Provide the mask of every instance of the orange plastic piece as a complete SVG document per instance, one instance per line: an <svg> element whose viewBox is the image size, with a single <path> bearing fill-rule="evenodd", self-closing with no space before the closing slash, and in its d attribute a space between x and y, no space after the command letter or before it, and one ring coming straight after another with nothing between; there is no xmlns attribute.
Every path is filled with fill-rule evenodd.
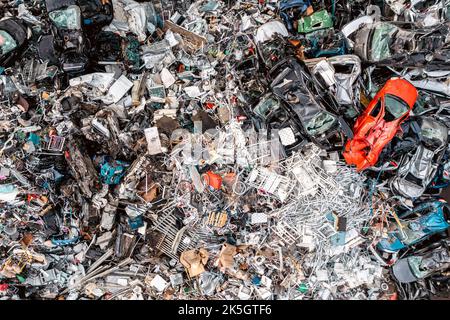
<svg viewBox="0 0 450 320"><path fill-rule="evenodd" d="M50 97L49 93L48 93L45 91L43 91L41 96L43 100L48 100Z"/></svg>
<svg viewBox="0 0 450 320"><path fill-rule="evenodd" d="M205 108L209 109L213 109L215 106L215 104L211 102L207 102L204 104Z"/></svg>
<svg viewBox="0 0 450 320"><path fill-rule="evenodd" d="M34 199L38 199L39 197L38 195L34 194L28 194L27 197L27 202L29 203Z"/></svg>
<svg viewBox="0 0 450 320"><path fill-rule="evenodd" d="M314 10L312 6L309 6L306 11L305 15L308 16L314 13Z"/></svg>
<svg viewBox="0 0 450 320"><path fill-rule="evenodd" d="M211 187L216 190L218 190L221 188L222 182L222 178L221 176L217 174L212 172L213 171L207 171L203 176L204 179L207 184Z"/></svg>
<svg viewBox="0 0 450 320"><path fill-rule="evenodd" d="M347 142L343 154L347 164L356 165L358 171L363 170L375 165L382 150L393 138L400 129L401 123L407 119L417 98L418 94L416 89L412 84L405 80L397 78L393 78L388 81L369 104L365 111L359 116L354 126L354 137ZM385 109L385 97L386 93L399 98L405 102L409 108L403 115L391 121L385 121L386 114ZM371 114L377 106L380 99L381 101L381 107L377 114Z"/></svg>

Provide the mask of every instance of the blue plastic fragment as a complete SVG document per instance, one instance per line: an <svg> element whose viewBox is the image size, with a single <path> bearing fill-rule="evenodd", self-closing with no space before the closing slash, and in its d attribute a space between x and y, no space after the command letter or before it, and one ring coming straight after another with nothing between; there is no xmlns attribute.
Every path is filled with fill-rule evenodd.
<svg viewBox="0 0 450 320"><path fill-rule="evenodd" d="M79 238L78 236L70 239L65 239L59 240L52 238L51 240L52 244L59 246L63 246L72 244L77 242Z"/></svg>
<svg viewBox="0 0 450 320"><path fill-rule="evenodd" d="M257 276L254 276L252 279L252 283L255 285L260 285L261 281L261 277Z"/></svg>
<svg viewBox="0 0 450 320"><path fill-rule="evenodd" d="M126 168L130 165L127 163L119 160L115 160L110 162L104 162L102 165L101 163L100 174L102 182L107 184L110 185L114 185L119 184L121 179L122 179L126 172Z"/></svg>
<svg viewBox="0 0 450 320"><path fill-rule="evenodd" d="M129 218L128 219L128 224L129 224L131 229L134 230L135 230L143 226L144 224L142 217L143 216L139 216L133 219Z"/></svg>
<svg viewBox="0 0 450 320"><path fill-rule="evenodd" d="M40 137L34 133L30 133L28 139L30 141L35 145L39 145L40 143Z"/></svg>

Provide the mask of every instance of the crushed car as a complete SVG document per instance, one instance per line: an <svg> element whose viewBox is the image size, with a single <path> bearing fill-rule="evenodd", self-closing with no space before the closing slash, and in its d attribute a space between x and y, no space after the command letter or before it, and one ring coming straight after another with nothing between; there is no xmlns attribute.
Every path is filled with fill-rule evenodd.
<svg viewBox="0 0 450 320"><path fill-rule="evenodd" d="M445 125L434 119L426 117L418 119L420 129L419 134L420 145L416 149L414 155L405 155L401 161L395 177L390 182L390 186L394 194L399 194L407 198L418 198L423 194L434 177L435 177L448 143L448 129Z"/></svg>
<svg viewBox="0 0 450 320"><path fill-rule="evenodd" d="M354 137L346 143L343 154L347 164L356 165L358 170L363 170L375 165L382 150L392 139L398 131L401 123L407 119L417 98L417 90L408 81L397 78L393 78L388 80L381 90L377 94L362 114L358 118L354 126Z"/></svg>

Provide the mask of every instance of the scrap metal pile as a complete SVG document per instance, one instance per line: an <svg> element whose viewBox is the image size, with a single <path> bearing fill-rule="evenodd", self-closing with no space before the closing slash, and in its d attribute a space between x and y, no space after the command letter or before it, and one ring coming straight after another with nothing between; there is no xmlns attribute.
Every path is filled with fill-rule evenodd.
<svg viewBox="0 0 450 320"><path fill-rule="evenodd" d="M450 207L444 199L446 187L450 184L450 151L448 137L450 122L450 0L320 1L301 0L198 1L71 0L1 0L0 5L0 299L8 299L391 299L429 299L449 293L449 245Z"/></svg>

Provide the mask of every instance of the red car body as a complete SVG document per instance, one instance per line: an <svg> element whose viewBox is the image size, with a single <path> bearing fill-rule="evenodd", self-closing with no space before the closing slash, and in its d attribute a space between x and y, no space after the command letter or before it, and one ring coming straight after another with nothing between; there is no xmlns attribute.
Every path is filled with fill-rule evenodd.
<svg viewBox="0 0 450 320"><path fill-rule="evenodd" d="M418 94L416 88L406 80L397 78L390 78L369 104L365 111L358 118L353 128L354 137L347 142L343 154L347 164L356 165L358 171L363 170L375 165L382 150L393 138L400 129L400 124L407 119L416 101Z"/></svg>

